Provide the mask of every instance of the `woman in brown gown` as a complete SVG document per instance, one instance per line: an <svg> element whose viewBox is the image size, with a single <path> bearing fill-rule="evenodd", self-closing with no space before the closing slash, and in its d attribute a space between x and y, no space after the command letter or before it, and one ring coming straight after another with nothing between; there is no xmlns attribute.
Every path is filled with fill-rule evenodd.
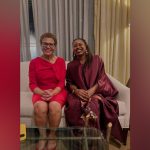
<svg viewBox="0 0 150 150"><path fill-rule="evenodd" d="M85 126L87 122L86 118L88 118L88 127L94 127L100 129L106 136L106 128L108 123L111 122L113 126L112 127L112 133L111 131L112 136L122 142L122 129L119 122L118 117L119 112L118 105L116 98L118 92L109 79L105 72L103 60L97 55L92 55L86 42L84 39L78 38L73 41L73 51L74 59L68 64L67 69L67 75L66 79L68 92L67 101L65 112L66 120L68 126Z"/></svg>

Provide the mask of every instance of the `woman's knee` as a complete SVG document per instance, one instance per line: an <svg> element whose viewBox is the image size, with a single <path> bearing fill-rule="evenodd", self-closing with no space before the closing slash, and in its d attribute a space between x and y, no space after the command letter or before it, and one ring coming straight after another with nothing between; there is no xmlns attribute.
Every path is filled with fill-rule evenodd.
<svg viewBox="0 0 150 150"><path fill-rule="evenodd" d="M35 103L34 106L34 113L38 115L41 115L49 113L48 112L48 104L47 103L42 101L39 101Z"/></svg>
<svg viewBox="0 0 150 150"><path fill-rule="evenodd" d="M50 102L49 105L49 113L54 114L55 114L59 113L60 115L61 111L61 106L58 102L54 101L52 102Z"/></svg>

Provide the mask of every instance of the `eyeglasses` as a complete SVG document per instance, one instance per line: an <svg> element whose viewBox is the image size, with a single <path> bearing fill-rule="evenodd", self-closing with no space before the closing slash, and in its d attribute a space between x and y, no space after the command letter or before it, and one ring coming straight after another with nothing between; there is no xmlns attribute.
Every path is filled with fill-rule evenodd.
<svg viewBox="0 0 150 150"><path fill-rule="evenodd" d="M55 47L55 43L49 43L43 42L42 45L44 47L49 47L47 46L51 47Z"/></svg>

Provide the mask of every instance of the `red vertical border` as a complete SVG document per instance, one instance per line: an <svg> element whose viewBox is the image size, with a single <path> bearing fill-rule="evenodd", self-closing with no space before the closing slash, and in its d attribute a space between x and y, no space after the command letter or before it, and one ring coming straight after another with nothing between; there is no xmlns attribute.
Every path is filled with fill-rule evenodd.
<svg viewBox="0 0 150 150"><path fill-rule="evenodd" d="M20 148L19 136L20 114L19 108L20 106L20 52L20 15L19 0L7 1L9 0L2 0L4 1L0 1L0 96L0 117L1 121L0 126L0 149L7 150L13 150L11 149L19 150Z"/></svg>
<svg viewBox="0 0 150 150"><path fill-rule="evenodd" d="M131 0L131 150L149 150L150 148L149 136L150 134L150 16L149 18L150 10L150 1L148 0Z"/></svg>

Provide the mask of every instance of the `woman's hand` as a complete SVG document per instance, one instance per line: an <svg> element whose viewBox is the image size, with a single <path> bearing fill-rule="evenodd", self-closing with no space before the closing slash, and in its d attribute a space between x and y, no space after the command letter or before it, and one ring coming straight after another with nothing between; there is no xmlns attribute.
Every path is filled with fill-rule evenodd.
<svg viewBox="0 0 150 150"><path fill-rule="evenodd" d="M74 94L80 98L81 99L83 100L81 101L89 101L89 97L90 98L87 91L83 89L75 89Z"/></svg>
<svg viewBox="0 0 150 150"><path fill-rule="evenodd" d="M96 83L93 87L87 90L89 97L90 97L95 94L96 90L97 90L98 86Z"/></svg>
<svg viewBox="0 0 150 150"><path fill-rule="evenodd" d="M41 95L41 99L45 101L49 101L54 95L54 91L53 93L54 90L53 89L43 90L37 87L34 89L34 93Z"/></svg>
<svg viewBox="0 0 150 150"><path fill-rule="evenodd" d="M92 87L91 89L87 90L88 96L91 97L95 92Z"/></svg>
<svg viewBox="0 0 150 150"><path fill-rule="evenodd" d="M53 91L54 90L50 89L48 90L44 90L41 96L42 100L47 101L48 101L52 98L53 94L52 90Z"/></svg>
<svg viewBox="0 0 150 150"><path fill-rule="evenodd" d="M93 98L95 98L101 101L102 101L102 98L98 95L94 95Z"/></svg>

